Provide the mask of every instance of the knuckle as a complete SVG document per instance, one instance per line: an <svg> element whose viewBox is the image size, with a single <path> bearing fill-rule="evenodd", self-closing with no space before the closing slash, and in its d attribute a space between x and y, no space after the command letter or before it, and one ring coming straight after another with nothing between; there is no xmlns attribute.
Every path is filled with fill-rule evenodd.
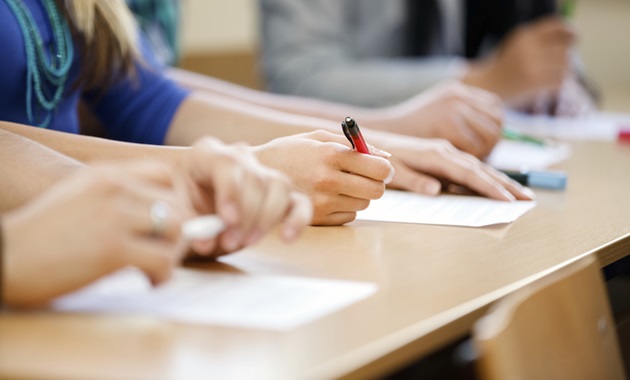
<svg viewBox="0 0 630 380"><path fill-rule="evenodd" d="M270 182L287 192L293 188L293 184L291 180L288 175L277 170L269 169L267 172L267 176Z"/></svg>
<svg viewBox="0 0 630 380"><path fill-rule="evenodd" d="M326 131L322 130L316 130L309 133L311 136L317 140L325 140L330 137L330 133Z"/></svg>
<svg viewBox="0 0 630 380"><path fill-rule="evenodd" d="M326 212L328 208L329 202L329 197L324 194L318 193L311 195L310 199L312 203L315 215L321 215L321 214Z"/></svg>
<svg viewBox="0 0 630 380"><path fill-rule="evenodd" d="M463 174L462 178L465 183L470 183L477 179L479 177L480 173L480 168L477 166L472 164L466 163L461 165L463 170Z"/></svg>
<svg viewBox="0 0 630 380"><path fill-rule="evenodd" d="M88 187L95 190L104 192L105 194L114 195L120 193L124 187L122 179L117 175L111 171L100 171L97 173L92 173L88 178Z"/></svg>
<svg viewBox="0 0 630 380"><path fill-rule="evenodd" d="M453 154L456 150L456 149L453 144L449 141L445 139L436 139L435 142L436 151L442 156L447 156L445 155Z"/></svg>

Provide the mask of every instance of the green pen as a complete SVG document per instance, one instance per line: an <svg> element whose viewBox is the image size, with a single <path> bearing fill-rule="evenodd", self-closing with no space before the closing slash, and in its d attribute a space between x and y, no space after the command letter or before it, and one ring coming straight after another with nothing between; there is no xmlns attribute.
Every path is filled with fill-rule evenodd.
<svg viewBox="0 0 630 380"><path fill-rule="evenodd" d="M576 5L576 1L574 0L563 0L560 6L560 13L563 17L568 18L569 18L573 17L575 10Z"/></svg>
<svg viewBox="0 0 630 380"><path fill-rule="evenodd" d="M508 140L525 142L534 144L540 146L545 146L546 144L545 140L510 130L502 129L502 137Z"/></svg>

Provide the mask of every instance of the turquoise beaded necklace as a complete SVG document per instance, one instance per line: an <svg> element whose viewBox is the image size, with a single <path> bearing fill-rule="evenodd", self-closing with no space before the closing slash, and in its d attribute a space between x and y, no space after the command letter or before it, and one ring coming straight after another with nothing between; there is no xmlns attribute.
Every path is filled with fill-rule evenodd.
<svg viewBox="0 0 630 380"><path fill-rule="evenodd" d="M69 27L64 18L60 13L54 0L42 0L52 28L54 45L50 54L47 53L41 34L36 22L27 6L23 4L22 0L5 0L13 12L20 26L24 40L27 65L26 106L28 121L33 125L44 128L49 125L52 115L61 101L74 56L72 36ZM39 115L41 108L43 115Z"/></svg>

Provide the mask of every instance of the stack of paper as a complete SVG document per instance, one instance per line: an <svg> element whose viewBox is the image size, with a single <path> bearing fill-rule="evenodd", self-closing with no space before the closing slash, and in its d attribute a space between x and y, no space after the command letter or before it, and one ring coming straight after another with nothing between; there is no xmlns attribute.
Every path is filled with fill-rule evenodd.
<svg viewBox="0 0 630 380"><path fill-rule="evenodd" d="M425 224L477 227L512 222L537 205L534 201L524 201L508 202L493 200L477 196L447 195L440 195L435 197L425 196L409 192L387 190L382 198L372 202L367 209L358 213L357 219L365 220Z"/></svg>

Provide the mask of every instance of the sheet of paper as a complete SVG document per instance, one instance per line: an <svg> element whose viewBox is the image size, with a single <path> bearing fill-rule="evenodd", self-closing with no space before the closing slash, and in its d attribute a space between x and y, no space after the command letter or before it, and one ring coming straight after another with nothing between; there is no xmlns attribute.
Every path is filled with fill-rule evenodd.
<svg viewBox="0 0 630 380"><path fill-rule="evenodd" d="M536 205L534 201L503 202L476 196L450 195L442 195L435 197L424 196L409 192L387 190L382 198L372 202L367 209L358 213L357 219L378 221L458 226L477 227L513 222Z"/></svg>
<svg viewBox="0 0 630 380"><path fill-rule="evenodd" d="M178 269L170 282L153 289L145 276L136 268L127 268L102 279L79 291L57 299L52 306L54 310L67 312L110 313L144 315L182 322L268 330L287 331L315 320L369 296L377 290L376 284L369 283L299 277L267 275L234 274L184 269Z"/></svg>
<svg viewBox="0 0 630 380"><path fill-rule="evenodd" d="M541 146L526 142L505 140L501 140L495 147L490 155L485 162L498 169L505 170L543 170L554 164L558 163L568 158L571 152L569 145L562 143L551 143L544 146Z"/></svg>
<svg viewBox="0 0 630 380"><path fill-rule="evenodd" d="M620 126L630 124L630 115L606 113L600 113L589 117L576 119L576 118L551 117L547 116L534 116L516 112L506 112L506 122L507 128L512 129L525 134L541 137L545 137L568 140L591 140L616 141Z"/></svg>

